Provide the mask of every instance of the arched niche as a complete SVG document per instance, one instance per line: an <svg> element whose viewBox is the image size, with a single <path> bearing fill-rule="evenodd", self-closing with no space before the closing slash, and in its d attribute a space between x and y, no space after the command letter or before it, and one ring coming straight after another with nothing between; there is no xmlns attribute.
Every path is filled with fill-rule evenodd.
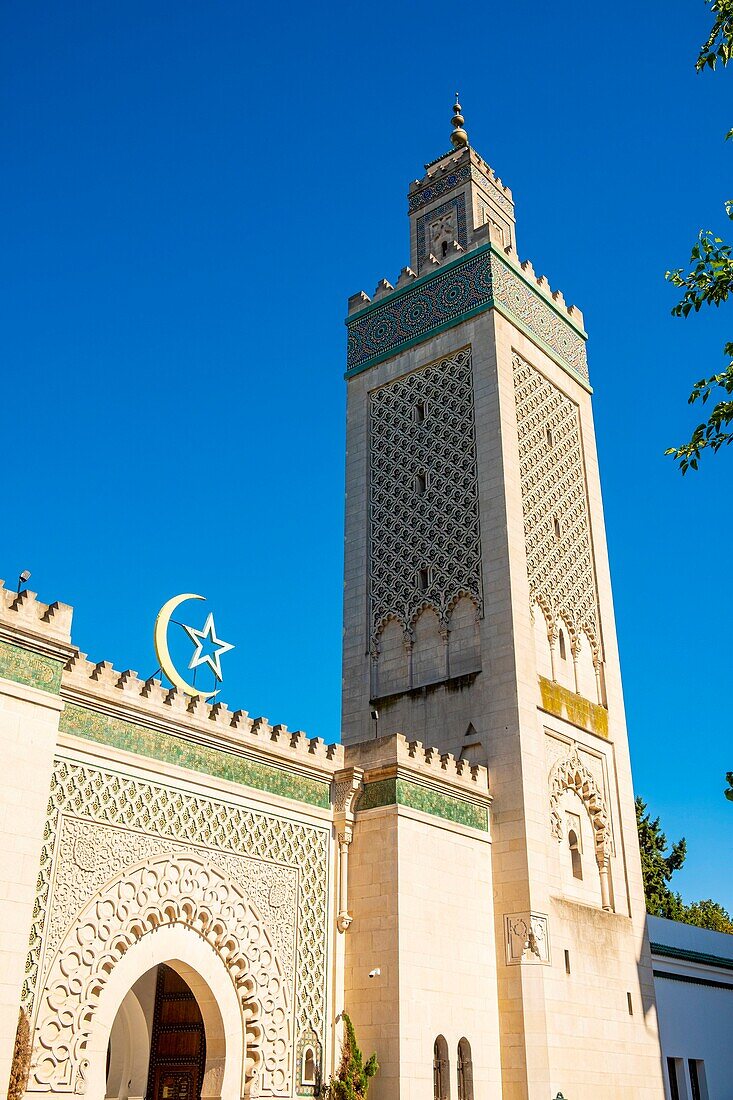
<svg viewBox="0 0 733 1100"><path fill-rule="evenodd" d="M404 626L396 619L391 617L383 624L378 637L374 673L374 681L371 694L374 699L409 690L409 655L405 640Z"/></svg>
<svg viewBox="0 0 733 1100"><path fill-rule="evenodd" d="M470 595L464 594L457 599L450 611L448 622L448 649L449 671L451 677L464 675L481 670L479 626L476 603Z"/></svg>
<svg viewBox="0 0 733 1100"><path fill-rule="evenodd" d="M446 671L446 637L436 612L431 606L426 606L419 613L414 625L414 640L412 653L413 687L425 686L445 679Z"/></svg>

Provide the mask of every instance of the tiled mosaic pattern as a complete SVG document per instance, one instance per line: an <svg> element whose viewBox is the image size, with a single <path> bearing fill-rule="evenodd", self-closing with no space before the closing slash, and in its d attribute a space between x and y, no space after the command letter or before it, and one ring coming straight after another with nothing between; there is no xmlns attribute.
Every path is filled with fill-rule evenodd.
<svg viewBox="0 0 733 1100"><path fill-rule="evenodd" d="M532 335L536 337L572 368L577 375L587 382L588 373L585 341L569 323L564 321L558 313L516 273L494 256L492 266L494 285L494 297L497 305L505 307Z"/></svg>
<svg viewBox="0 0 733 1100"><path fill-rule="evenodd" d="M0 642L0 677L57 694L61 685L62 662L46 656L34 653L6 642Z"/></svg>
<svg viewBox="0 0 733 1100"><path fill-rule="evenodd" d="M384 806L399 804L435 816L483 831L488 831L488 815L486 807L477 805L460 798L442 793L416 783L397 777L392 777L367 784L357 806L357 812Z"/></svg>
<svg viewBox="0 0 733 1100"><path fill-rule="evenodd" d="M286 770L256 762L219 749L207 748L171 734L153 730L68 703L60 720L60 730L102 744L111 744L118 748L274 794L324 808L330 807L330 789L328 784L309 777L296 775Z"/></svg>
<svg viewBox="0 0 733 1100"><path fill-rule="evenodd" d="M436 177L421 189L416 189L408 195L408 214L412 214L433 202L438 198L464 183L471 181L488 191L488 184L485 177L476 165L463 164L453 171ZM492 200L512 218L514 214L513 203L497 187L491 189Z"/></svg>
<svg viewBox="0 0 733 1100"><path fill-rule="evenodd" d="M491 247L487 245L435 274L424 276L410 287L366 308L347 322L348 334L347 371L359 370L395 355L399 350L426 339L437 332L455 325L475 314L496 305L551 354L586 383L588 376L584 338Z"/></svg>
<svg viewBox="0 0 733 1100"><path fill-rule="evenodd" d="M470 164L465 164L450 173L436 177L428 186L410 193L408 197L408 213L411 214L434 201L442 195L452 190L456 187L469 181L471 177L471 168Z"/></svg>
<svg viewBox="0 0 733 1100"><path fill-rule="evenodd" d="M329 827L292 821L199 793L184 792L164 783L152 782L58 757L55 762L39 874L22 1001L31 1018L36 995L44 934L55 902L53 892L55 855L64 819L73 818L155 836L166 852L165 838L207 851L214 862L229 855L244 855L296 868L299 872L297 947L296 951L297 999L295 1022L298 1033L314 1026L325 1043L328 955Z"/></svg>
<svg viewBox="0 0 733 1100"><path fill-rule="evenodd" d="M480 612L482 605L481 557L471 351L467 348L374 391L369 398L370 433L369 478L369 552L370 642L376 643L385 621L394 617L408 633L422 608L432 606L443 623L447 620L452 603L462 594L470 594ZM430 572L427 586L422 585L419 571L426 566ZM420 476L427 478L424 491L419 483ZM422 419L415 416L419 406Z"/></svg>

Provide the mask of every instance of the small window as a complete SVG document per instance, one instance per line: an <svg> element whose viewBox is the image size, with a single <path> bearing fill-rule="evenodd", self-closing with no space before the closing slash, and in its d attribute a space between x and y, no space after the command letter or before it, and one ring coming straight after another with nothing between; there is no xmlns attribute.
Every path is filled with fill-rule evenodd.
<svg viewBox="0 0 733 1100"><path fill-rule="evenodd" d="M568 840L571 856L573 877L581 881L583 878L582 861L581 854L579 847L578 836L573 828L568 833Z"/></svg>
<svg viewBox="0 0 733 1100"><path fill-rule="evenodd" d="M627 991L627 1003L629 1015L633 1015L633 1004L631 992Z"/></svg>
<svg viewBox="0 0 733 1100"><path fill-rule="evenodd" d="M473 1086L472 1067L471 1048L468 1041L465 1037L459 1040L457 1058L457 1070L458 1100L473 1100Z"/></svg>
<svg viewBox="0 0 733 1100"><path fill-rule="evenodd" d="M561 532L560 523L558 517L554 515L553 520L554 533L557 540L559 540L561 536Z"/></svg>
<svg viewBox="0 0 733 1100"><path fill-rule="evenodd" d="M569 950L565 949L564 953L565 967L566 974L570 975L571 971Z"/></svg>
<svg viewBox="0 0 733 1100"><path fill-rule="evenodd" d="M425 495L427 488L427 475L425 471L420 471L416 474L415 483L416 493L420 496Z"/></svg>
<svg viewBox="0 0 733 1100"><path fill-rule="evenodd" d="M418 584L420 592L426 592L430 585L430 571L428 567L421 567L418 572Z"/></svg>
<svg viewBox="0 0 733 1100"><path fill-rule="evenodd" d="M434 1081L434 1100L450 1100L449 1060L447 1043L443 1035L436 1037L434 1045L433 1075Z"/></svg>
<svg viewBox="0 0 733 1100"><path fill-rule="evenodd" d="M559 629L559 647L560 657L563 661L567 659L566 646L564 634L563 629Z"/></svg>
<svg viewBox="0 0 733 1100"><path fill-rule="evenodd" d="M553 445L553 436L552 429L548 426L546 430L546 440L548 449L551 449Z"/></svg>
<svg viewBox="0 0 733 1100"><path fill-rule="evenodd" d="M679 1070L681 1063L681 1059L667 1057L667 1067L669 1082L671 1100L680 1100L680 1091Z"/></svg>
<svg viewBox="0 0 733 1100"><path fill-rule="evenodd" d="M421 400L416 403L414 410L414 418L416 423L421 424L425 422L427 411L426 402Z"/></svg>
<svg viewBox="0 0 733 1100"><path fill-rule="evenodd" d="M302 1058L301 1081L302 1085L316 1085L316 1062L314 1050L312 1046L306 1046L303 1051Z"/></svg>
<svg viewBox="0 0 733 1100"><path fill-rule="evenodd" d="M704 1064L703 1060L691 1059L687 1062L689 1070L692 1100L708 1100L708 1092L705 1077Z"/></svg>
<svg viewBox="0 0 733 1100"><path fill-rule="evenodd" d="M448 252L448 243L445 239L441 244L442 257L445 258Z"/></svg>

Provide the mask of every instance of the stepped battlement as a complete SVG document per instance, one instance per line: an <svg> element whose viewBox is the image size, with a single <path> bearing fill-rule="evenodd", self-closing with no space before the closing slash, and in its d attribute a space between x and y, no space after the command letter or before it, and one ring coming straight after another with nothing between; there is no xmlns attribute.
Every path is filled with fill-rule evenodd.
<svg viewBox="0 0 733 1100"><path fill-rule="evenodd" d="M176 688L168 688L157 678L141 679L134 670L117 671L109 661L94 663L77 650L66 665L62 680L62 696L79 704L120 708L119 717L132 721L173 724L184 732L201 733L238 746L259 750L293 764L298 763L330 772L343 767L344 748L339 744L328 744L318 737L310 738L302 730L291 731L283 724L272 725L266 717L251 718L245 710L230 711L223 701L210 703L199 697L192 698Z"/></svg>
<svg viewBox="0 0 733 1100"><path fill-rule="evenodd" d="M37 594L27 589L18 592L5 587L4 581L0 580L0 626L5 626L10 630L32 635L36 638L43 638L55 643L70 644L70 639L73 610L71 606L58 602L46 604L37 599Z"/></svg>

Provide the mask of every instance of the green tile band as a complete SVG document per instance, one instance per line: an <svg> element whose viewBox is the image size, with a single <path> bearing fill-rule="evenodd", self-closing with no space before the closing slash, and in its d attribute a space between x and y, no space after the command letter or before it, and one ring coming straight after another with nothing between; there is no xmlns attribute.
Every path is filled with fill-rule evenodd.
<svg viewBox="0 0 733 1100"><path fill-rule="evenodd" d="M57 694L60 690L63 661L33 652L5 642L0 642L0 677Z"/></svg>
<svg viewBox="0 0 733 1100"><path fill-rule="evenodd" d="M367 784L357 806L358 811L396 804L406 806L441 818L484 831L488 831L488 813L487 808L465 800L398 777L392 777Z"/></svg>
<svg viewBox="0 0 733 1100"><path fill-rule="evenodd" d="M260 763L225 751L196 744L178 736L150 729L68 703L60 720L60 730L96 743L109 745L147 757L326 809L330 807L330 785L326 782L295 774L279 767Z"/></svg>

